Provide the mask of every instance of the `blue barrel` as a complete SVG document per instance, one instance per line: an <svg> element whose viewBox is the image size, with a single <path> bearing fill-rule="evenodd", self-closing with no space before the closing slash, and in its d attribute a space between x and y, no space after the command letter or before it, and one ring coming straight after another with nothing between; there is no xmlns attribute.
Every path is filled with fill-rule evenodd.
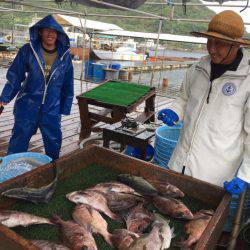
<svg viewBox="0 0 250 250"><path fill-rule="evenodd" d="M121 64L111 64L110 67L112 69L119 70L121 68Z"/></svg>
<svg viewBox="0 0 250 250"><path fill-rule="evenodd" d="M182 121L180 123L174 126L170 127L166 125L159 127L156 131L155 144L155 148L154 161L160 166L165 168L169 168L168 167L167 165L170 159L174 149L177 143L182 125Z"/></svg>
<svg viewBox="0 0 250 250"><path fill-rule="evenodd" d="M8 180L17 176L25 173L32 170L40 165L43 165L48 163L52 161L52 159L48 156L43 154L30 152L26 152L22 153L12 154L5 157L0 157L1 162L0 167L0 183ZM33 161L33 163L36 163L36 166L31 166L32 162L28 163L28 159L34 160Z"/></svg>
<svg viewBox="0 0 250 250"><path fill-rule="evenodd" d="M91 61L89 60L85 62L84 73L85 79L92 79L93 77L93 65L94 61Z"/></svg>
<svg viewBox="0 0 250 250"><path fill-rule="evenodd" d="M97 63L93 63L93 79L95 82L99 82L105 80L105 73L106 65L104 64Z"/></svg>

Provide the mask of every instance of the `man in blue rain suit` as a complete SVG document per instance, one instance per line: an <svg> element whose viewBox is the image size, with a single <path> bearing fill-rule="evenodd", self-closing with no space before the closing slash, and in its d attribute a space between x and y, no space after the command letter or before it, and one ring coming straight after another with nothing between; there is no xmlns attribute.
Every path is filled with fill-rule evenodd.
<svg viewBox="0 0 250 250"><path fill-rule="evenodd" d="M27 151L31 137L36 133L38 128L40 129L44 144L46 154L54 160L58 158L62 142L61 121L61 115L69 115L71 108L74 94L73 79L73 68L69 50L70 45L68 37L61 26L57 22L50 14L38 22L30 28L30 43L23 46L18 53L7 73L7 82L0 97L0 106L8 103L17 95L14 107L14 115L15 121L9 144L8 154L23 152Z"/></svg>

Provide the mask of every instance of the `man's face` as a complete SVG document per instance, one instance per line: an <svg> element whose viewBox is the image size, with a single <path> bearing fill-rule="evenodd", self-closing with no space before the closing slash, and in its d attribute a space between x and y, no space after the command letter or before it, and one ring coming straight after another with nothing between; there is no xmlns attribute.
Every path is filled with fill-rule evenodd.
<svg viewBox="0 0 250 250"><path fill-rule="evenodd" d="M51 46L55 45L57 38L57 31L53 29L47 28L43 28L40 33L43 44L48 45L46 46Z"/></svg>
<svg viewBox="0 0 250 250"><path fill-rule="evenodd" d="M231 48L231 44L232 46L232 43L228 42L218 39L212 38L208 38L207 43L207 50L211 58L211 61L216 64L228 64L232 62L237 54L237 53L239 46L239 45L234 44L232 48ZM232 49L228 55L230 48Z"/></svg>

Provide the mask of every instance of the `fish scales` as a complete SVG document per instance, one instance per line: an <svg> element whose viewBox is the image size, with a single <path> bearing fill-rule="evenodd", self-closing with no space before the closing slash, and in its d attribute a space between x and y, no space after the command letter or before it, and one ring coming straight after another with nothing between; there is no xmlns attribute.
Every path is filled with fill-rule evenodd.
<svg viewBox="0 0 250 250"><path fill-rule="evenodd" d="M126 221L127 229L130 231L140 235L141 234L145 232L145 231L151 223L153 221L154 217L153 213L146 209L143 203L140 203L130 211L129 212L126 217Z"/></svg>
<svg viewBox="0 0 250 250"><path fill-rule="evenodd" d="M89 206L82 204L76 206L72 214L73 219L80 225L84 226L86 229L90 225L92 229L93 232L102 235L108 244L112 245L111 239L111 235L108 231L108 225L104 218L102 217L98 211Z"/></svg>
<svg viewBox="0 0 250 250"><path fill-rule="evenodd" d="M212 217L214 212L213 210L205 210L203 209L194 214L193 220L190 221L186 223L184 227L184 231L189 235L187 240L180 242L179 244L177 243L175 244L183 248L189 248L197 242L200 238L208 224Z"/></svg>
<svg viewBox="0 0 250 250"><path fill-rule="evenodd" d="M105 214L111 218L115 220L121 220L120 216L117 215L110 210L107 203L107 200L103 193L96 191L90 190L86 190L84 191L77 191L67 194L66 197L71 201L78 204L84 204L88 205L101 212Z"/></svg>
<svg viewBox="0 0 250 250"><path fill-rule="evenodd" d="M49 219L38 216L31 214L19 211L9 210L3 210L1 211L0 212L0 223L10 228L13 227L20 226L24 226L24 227L35 224L53 224Z"/></svg>
<svg viewBox="0 0 250 250"><path fill-rule="evenodd" d="M120 250L127 250L128 248L132 243L135 239L139 238L139 235L125 229L115 229L113 232L112 237L112 241L115 247Z"/></svg>
<svg viewBox="0 0 250 250"><path fill-rule="evenodd" d="M134 191L136 191L146 196L154 196L158 194L158 191L148 182L143 178L141 177L128 174L121 174L118 176L118 180L130 186L136 190Z"/></svg>
<svg viewBox="0 0 250 250"><path fill-rule="evenodd" d="M150 233L144 235L139 238L135 239L132 243L128 249L131 250L160 250L162 245L162 240L160 236L159 231L162 225L158 224L160 225L154 225L153 228Z"/></svg>
<svg viewBox="0 0 250 250"><path fill-rule="evenodd" d="M59 225L60 226L60 230L61 238L64 244L68 247L73 250L83 250L81 249L90 250L97 250L97 247L94 239L90 231L86 229L82 226L73 221L65 221L56 215L54 215L53 218L54 223Z"/></svg>
<svg viewBox="0 0 250 250"><path fill-rule="evenodd" d="M168 198L160 196L157 196L153 198L153 202L154 206L158 209L160 213L168 215L173 217L174 218L185 219L189 220L193 219L193 215L191 211L188 209L184 203L176 199L172 198Z"/></svg>
<svg viewBox="0 0 250 250"><path fill-rule="evenodd" d="M49 241L43 240L31 240L30 242L37 247L38 247L39 250L70 250L69 248L60 244L57 244Z"/></svg>
<svg viewBox="0 0 250 250"><path fill-rule="evenodd" d="M121 193L136 194L135 190L132 188L122 183L116 182L107 182L105 183L100 183L92 187L87 189L88 190L94 190L99 191L104 193L113 192Z"/></svg>
<svg viewBox="0 0 250 250"><path fill-rule="evenodd" d="M119 193L110 191L112 192L106 192L105 197L107 198L108 206L113 212L118 212L122 210L126 210L131 208L135 206L140 202L144 202L146 201L145 198L142 197L137 195L126 193Z"/></svg>
<svg viewBox="0 0 250 250"><path fill-rule="evenodd" d="M179 188L165 181L152 180L148 179L147 179L155 188L161 195L165 196L169 196L173 198L183 198L185 195Z"/></svg>

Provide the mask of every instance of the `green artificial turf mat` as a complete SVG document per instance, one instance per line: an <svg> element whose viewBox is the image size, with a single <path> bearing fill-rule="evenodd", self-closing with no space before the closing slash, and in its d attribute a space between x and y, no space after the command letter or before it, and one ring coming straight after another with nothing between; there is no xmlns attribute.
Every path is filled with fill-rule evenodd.
<svg viewBox="0 0 250 250"><path fill-rule="evenodd" d="M112 82L112 81L106 83L91 90L83 94L82 96L106 103L115 105L124 106L126 107L133 104L134 103L140 98L150 91L150 87L131 83L123 82Z"/></svg>
<svg viewBox="0 0 250 250"><path fill-rule="evenodd" d="M43 217L50 218L53 214L57 214L64 220L72 220L72 214L75 204L69 201L65 196L67 193L78 190L83 190L98 183L105 182L115 181L118 173L112 170L94 164L83 169L79 172L75 173L63 180L58 182L57 188L51 200L48 204L41 204L37 205L24 201L19 201L13 205L11 209L26 212ZM23 227L19 227L13 228L14 231L27 239L48 240L55 242L60 243L59 231L57 226L51 225L33 225L25 228ZM167 216L164 217L170 220L170 226L174 228L175 236L174 241L179 241L183 235L183 221L174 219ZM191 198L186 195L182 200L189 207L192 212L195 212L201 209L210 209L206 205L195 199ZM125 222L117 222L102 214L105 219L108 223L108 229L111 234L115 228L126 228ZM94 235L98 248L102 250L112 249L104 240L101 236ZM147 207L152 211L157 211L152 204ZM171 249L175 249L172 246Z"/></svg>

